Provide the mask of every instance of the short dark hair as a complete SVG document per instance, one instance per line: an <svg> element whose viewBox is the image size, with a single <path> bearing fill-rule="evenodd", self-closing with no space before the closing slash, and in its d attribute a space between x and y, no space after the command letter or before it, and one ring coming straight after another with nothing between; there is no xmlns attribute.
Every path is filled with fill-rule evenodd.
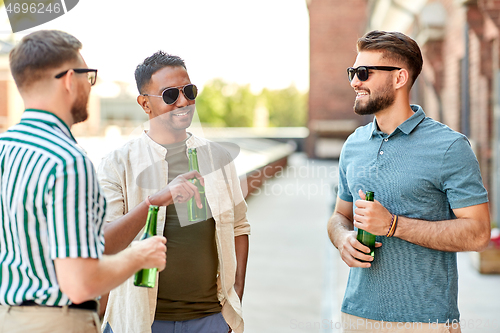
<svg viewBox="0 0 500 333"><path fill-rule="evenodd" d="M162 68L170 66L175 67L180 66L186 69L186 66L184 60L177 56L166 53L162 51L159 51L148 57L142 63L138 65L135 71L135 78L137 86L139 93L143 94L143 88L149 84L151 80L152 75Z"/></svg>
<svg viewBox="0 0 500 333"><path fill-rule="evenodd" d="M25 36L11 51L9 55L10 66L11 72L17 86L20 90L46 77L48 70L56 68L67 62L76 61L79 56L79 51L82 47L81 42L73 36L65 32L56 30L41 30Z"/></svg>
<svg viewBox="0 0 500 333"><path fill-rule="evenodd" d="M411 80L410 87L411 87L422 70L423 60L420 48L416 42L411 38L400 32L388 32L375 30L367 33L357 41L357 48L358 52L365 51L383 51L383 58L389 59L403 64L407 66L411 76Z"/></svg>

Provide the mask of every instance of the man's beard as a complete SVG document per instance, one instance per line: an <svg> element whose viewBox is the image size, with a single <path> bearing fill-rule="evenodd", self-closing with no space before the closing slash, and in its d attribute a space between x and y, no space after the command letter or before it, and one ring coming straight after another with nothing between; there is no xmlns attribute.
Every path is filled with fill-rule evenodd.
<svg viewBox="0 0 500 333"><path fill-rule="evenodd" d="M85 121L88 117L87 102L88 104L88 94L83 90L85 89L81 88L80 87L78 96L71 108L71 114L73 118L73 124L79 123Z"/></svg>
<svg viewBox="0 0 500 333"><path fill-rule="evenodd" d="M361 115L369 115L374 114L394 104L395 98L395 93L389 81L385 89L379 94L375 96L368 95L368 101L362 106L362 101L356 100L353 108L356 114Z"/></svg>

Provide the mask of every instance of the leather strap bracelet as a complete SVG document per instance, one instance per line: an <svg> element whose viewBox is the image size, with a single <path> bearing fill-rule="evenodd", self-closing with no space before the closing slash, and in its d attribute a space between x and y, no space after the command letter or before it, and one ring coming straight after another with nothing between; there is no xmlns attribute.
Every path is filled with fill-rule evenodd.
<svg viewBox="0 0 500 333"><path fill-rule="evenodd" d="M388 232L386 236L387 237L392 237L395 233L397 226L398 220L398 216L393 214L392 215L392 219L390 227Z"/></svg>

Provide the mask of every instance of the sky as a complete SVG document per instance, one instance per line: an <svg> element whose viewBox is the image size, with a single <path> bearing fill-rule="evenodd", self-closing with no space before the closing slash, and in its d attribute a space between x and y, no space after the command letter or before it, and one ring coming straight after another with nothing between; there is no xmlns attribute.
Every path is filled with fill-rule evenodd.
<svg viewBox="0 0 500 333"><path fill-rule="evenodd" d="M162 0L121 1L115 0L80 0L76 7L60 17L30 30L15 34L16 41L27 33L41 29L58 29L73 34L83 43L82 55L90 68L97 68L99 78L108 81L122 81L134 84L134 68L147 57L159 50L178 55L184 59L192 82L201 87L213 78L221 78L230 83L247 84L256 92L263 88L278 89L294 84L302 91L309 90L309 19L306 0L186 0L180 1ZM5 7L0 9L0 39L7 39L11 34Z"/></svg>

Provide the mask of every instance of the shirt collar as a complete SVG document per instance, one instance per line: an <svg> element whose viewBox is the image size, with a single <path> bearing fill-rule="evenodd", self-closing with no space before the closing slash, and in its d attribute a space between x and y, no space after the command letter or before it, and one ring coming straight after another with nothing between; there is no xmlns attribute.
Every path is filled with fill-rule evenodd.
<svg viewBox="0 0 500 333"><path fill-rule="evenodd" d="M411 109L413 110L414 114L404 122L398 126L394 133L398 130L402 132L408 136L420 123L426 116L422 108L418 105L410 105ZM379 129L376 120L375 116L372 122L372 128L370 132L370 135L369 139L376 135L380 135L383 133Z"/></svg>
<svg viewBox="0 0 500 333"><path fill-rule="evenodd" d="M24 121L34 121L41 122L47 124L52 127L57 128L62 132L69 138L76 143L76 140L72 134L67 124L57 116L53 113L48 111L37 109L26 109L23 114L21 118L21 123Z"/></svg>

